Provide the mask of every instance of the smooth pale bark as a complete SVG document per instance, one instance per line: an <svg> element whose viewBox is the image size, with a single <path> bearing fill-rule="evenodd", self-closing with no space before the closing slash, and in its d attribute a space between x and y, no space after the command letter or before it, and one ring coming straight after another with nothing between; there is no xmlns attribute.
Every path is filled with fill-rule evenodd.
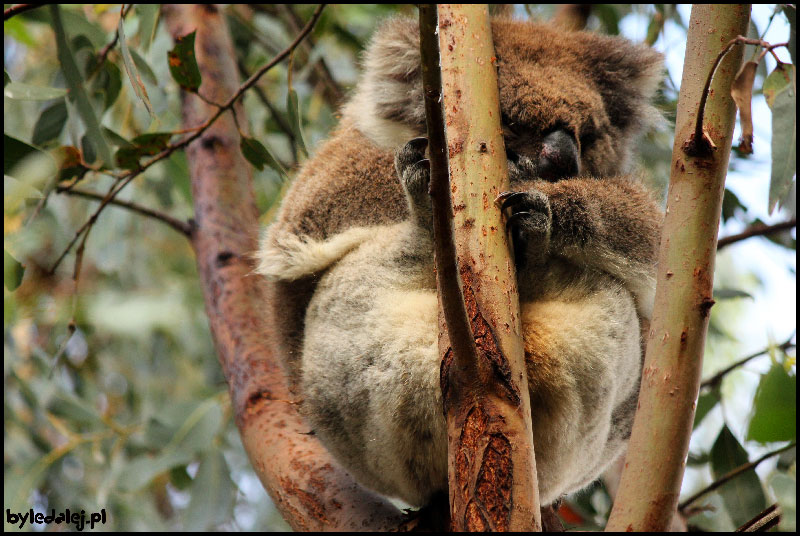
<svg viewBox="0 0 800 536"><path fill-rule="evenodd" d="M522 342L516 277L502 216L494 201L500 192L508 189L505 149L501 132L495 60L487 5L438 5L438 21L441 70L441 91L435 84L435 45L422 36L423 72L429 115L432 107L439 106L446 129L447 155L437 141L443 126L429 121L437 271L441 311L447 327L440 332L440 343L443 399L448 422L449 488L452 530L541 530L529 397ZM421 26L424 32L431 27L423 8ZM443 155L448 158L450 181L442 168Z"/></svg>
<svg viewBox="0 0 800 536"><path fill-rule="evenodd" d="M730 152L735 114L730 88L742 60L742 46L735 47L723 60L716 71L705 109L704 132L716 148L698 156L689 156L684 149L693 134L705 81L717 55L732 39L747 32L750 5L694 5L690 20L681 89L679 97L668 200L659 255L654 313L649 332L639 403L619 490L606 531L667 531L676 508L685 466L699 385L709 313L713 305L712 288L717 237L725 179Z"/></svg>

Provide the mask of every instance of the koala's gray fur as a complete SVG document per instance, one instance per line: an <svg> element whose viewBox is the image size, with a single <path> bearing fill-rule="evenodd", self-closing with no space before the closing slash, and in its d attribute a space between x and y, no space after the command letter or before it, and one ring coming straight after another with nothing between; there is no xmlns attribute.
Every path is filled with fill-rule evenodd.
<svg viewBox="0 0 800 536"><path fill-rule="evenodd" d="M380 492L419 506L447 485L446 429L440 401L437 308L426 170L419 142L405 143L424 132L416 23L394 18L383 25L366 53L365 73L344 113L341 126L305 166L284 200L279 215L262 240L259 271L269 278L270 307L274 308L287 368L302 402L302 410L317 436L359 481ZM650 318L654 285L654 263L662 213L640 182L624 175L633 139L653 114L648 103L660 72L660 55L622 40L579 32L556 31L529 22L493 21L506 145L519 156L509 163L512 186L530 217L519 225L517 242L522 320L541 501L544 505L591 482L622 452L629 436L636 404L641 366L640 331ZM549 132L556 128L573 134L578 149L577 176L551 181L540 180L535 156L542 151Z"/></svg>

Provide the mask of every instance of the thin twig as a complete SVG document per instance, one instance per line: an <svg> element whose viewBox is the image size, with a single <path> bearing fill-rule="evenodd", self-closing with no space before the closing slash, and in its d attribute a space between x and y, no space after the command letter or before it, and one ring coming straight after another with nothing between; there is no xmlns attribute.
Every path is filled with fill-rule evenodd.
<svg viewBox="0 0 800 536"><path fill-rule="evenodd" d="M760 39L750 39L740 35L730 41L720 52L717 56L708 74L698 107L698 111L694 131L691 137L684 144L683 148L685 152L691 156L704 156L709 154L714 148L713 142L706 136L703 130L703 122L706 102L708 98L713 77L718 66L726 54L737 44L745 44L763 46L766 50L759 58L759 62L765 52L781 46L787 46L789 43L781 43L773 45Z"/></svg>
<svg viewBox="0 0 800 536"><path fill-rule="evenodd" d="M678 509L682 511L688 506L697 500L702 497L743 473L756 468L759 464L768 459L792 448L796 447L796 441L785 446L770 452L766 454L754 461L742 465L730 471L708 486L693 495L679 504Z"/></svg>
<svg viewBox="0 0 800 536"><path fill-rule="evenodd" d="M119 27L117 27L114 36L110 42L103 47L98 55L97 60L87 78L90 79L97 73L105 62L109 53L116 45L119 39ZM134 5L130 4L126 7L123 3L120 15L120 20L123 20Z"/></svg>
<svg viewBox="0 0 800 536"><path fill-rule="evenodd" d="M130 202L114 199L109 202L110 204L129 209L129 210L160 221L164 223L188 237L191 235L192 227L189 223L152 209ZM67 190L58 189L57 192L99 201L103 200L104 196L100 194L83 190L71 189Z"/></svg>
<svg viewBox="0 0 800 536"><path fill-rule="evenodd" d="M792 219L772 225L761 224L757 224L749 227L742 232L719 239L717 246L718 250L735 243L752 237L766 235L790 229L796 227L796 217Z"/></svg>
<svg viewBox="0 0 800 536"><path fill-rule="evenodd" d="M48 4L16 4L9 8L4 10L4 21L6 21L18 14L41 7L42 7Z"/></svg>
<svg viewBox="0 0 800 536"><path fill-rule="evenodd" d="M755 358L768 353L772 347L767 347L760 351L743 358L715 374L701 383L701 388L716 386L722 379L726 375L735 369L747 363ZM775 347L783 351L796 346L796 344L791 341L795 334L793 333L789 338L789 339L780 345Z"/></svg>
<svg viewBox="0 0 800 536"><path fill-rule="evenodd" d="M185 147L198 138L226 111L234 106L238 99L263 76L266 72L286 58L310 32L318 20L325 5L320 4L305 27L292 43L243 83L235 93L213 114L197 128L197 131L175 144L169 146L142 165L121 175L118 182L109 189L96 210L84 224L78 229L70 242L57 259L49 273L53 274L60 264L75 244L93 223L102 211L116 196L119 192L141 173L154 164L168 157L176 151Z"/></svg>
<svg viewBox="0 0 800 536"><path fill-rule="evenodd" d="M764 532L775 526L781 521L782 511L778 504L776 503L765 509L752 519L734 531L737 532Z"/></svg>

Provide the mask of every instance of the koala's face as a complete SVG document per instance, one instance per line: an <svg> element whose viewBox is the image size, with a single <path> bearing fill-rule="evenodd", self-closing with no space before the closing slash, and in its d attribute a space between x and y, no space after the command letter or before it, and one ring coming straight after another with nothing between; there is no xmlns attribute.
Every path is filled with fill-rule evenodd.
<svg viewBox="0 0 800 536"><path fill-rule="evenodd" d="M497 62L501 115L511 181L538 178L553 181L576 176L607 176L625 172L635 137L657 114L648 103L661 77L662 55L643 45L635 45L625 39L556 29L526 21L494 20L492 26ZM393 18L379 29L366 54L364 66L365 72L354 97L345 112L365 134L381 145L394 148L414 137L425 134L425 118L419 67L418 27L414 21Z"/></svg>

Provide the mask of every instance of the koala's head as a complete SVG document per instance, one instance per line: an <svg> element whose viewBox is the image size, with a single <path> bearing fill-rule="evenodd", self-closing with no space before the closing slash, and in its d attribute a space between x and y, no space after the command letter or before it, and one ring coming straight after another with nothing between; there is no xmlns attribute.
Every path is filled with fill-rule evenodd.
<svg viewBox="0 0 800 536"><path fill-rule="evenodd" d="M606 176L627 171L635 136L659 116L649 103L661 79L662 55L646 46L634 44L622 38L556 29L528 21L493 20L492 29L497 61L501 113L511 179L538 178L557 180L578 175ZM419 39L417 22L409 19L389 19L378 29L365 54L364 72L353 97L345 108L344 117L354 122L358 128L380 146L394 148L425 132L425 117L419 65Z"/></svg>

